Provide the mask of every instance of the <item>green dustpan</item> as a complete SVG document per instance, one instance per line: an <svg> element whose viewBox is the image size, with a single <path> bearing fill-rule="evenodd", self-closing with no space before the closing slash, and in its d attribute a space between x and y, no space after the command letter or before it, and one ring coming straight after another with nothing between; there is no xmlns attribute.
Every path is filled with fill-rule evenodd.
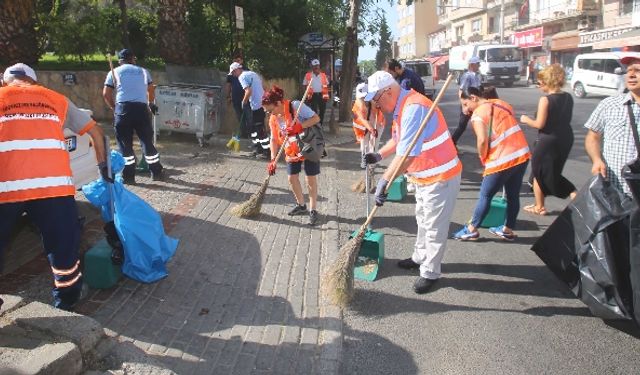
<svg viewBox="0 0 640 375"><path fill-rule="evenodd" d="M147 172L149 171L149 167L144 156L143 157L136 167L136 171L139 172Z"/></svg>

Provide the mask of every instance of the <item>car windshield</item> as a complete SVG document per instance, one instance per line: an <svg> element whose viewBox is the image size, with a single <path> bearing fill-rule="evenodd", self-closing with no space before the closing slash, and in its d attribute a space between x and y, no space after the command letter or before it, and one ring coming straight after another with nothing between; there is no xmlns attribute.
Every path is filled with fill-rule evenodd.
<svg viewBox="0 0 640 375"><path fill-rule="evenodd" d="M429 63L425 62L426 63L409 64L406 66L418 74L418 76L424 77L427 76L431 76L431 67Z"/></svg>
<svg viewBox="0 0 640 375"><path fill-rule="evenodd" d="M513 61L517 61L521 60L521 56L520 51L516 48L493 48L487 50L487 62L500 62Z"/></svg>

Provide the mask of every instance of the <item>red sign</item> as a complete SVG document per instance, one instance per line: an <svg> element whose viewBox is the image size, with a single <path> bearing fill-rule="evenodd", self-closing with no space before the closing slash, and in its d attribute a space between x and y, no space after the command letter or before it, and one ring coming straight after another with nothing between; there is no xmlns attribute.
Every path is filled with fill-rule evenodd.
<svg viewBox="0 0 640 375"><path fill-rule="evenodd" d="M543 36L543 27L532 29L520 32L513 33L513 43L519 47L523 48L536 47L542 46Z"/></svg>

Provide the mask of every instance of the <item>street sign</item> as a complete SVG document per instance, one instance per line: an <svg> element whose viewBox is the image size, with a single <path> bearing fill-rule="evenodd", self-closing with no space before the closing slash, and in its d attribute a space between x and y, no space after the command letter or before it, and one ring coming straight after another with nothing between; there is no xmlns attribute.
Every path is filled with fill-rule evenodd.
<svg viewBox="0 0 640 375"><path fill-rule="evenodd" d="M237 29L244 29L244 25L243 8L239 6L235 6L236 26Z"/></svg>

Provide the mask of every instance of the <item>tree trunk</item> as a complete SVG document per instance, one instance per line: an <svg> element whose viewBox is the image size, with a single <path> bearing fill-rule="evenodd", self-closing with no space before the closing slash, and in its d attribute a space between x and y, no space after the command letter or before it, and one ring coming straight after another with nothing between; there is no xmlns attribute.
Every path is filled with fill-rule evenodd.
<svg viewBox="0 0 640 375"><path fill-rule="evenodd" d="M361 0L350 0L350 12L346 27L346 37L342 59L342 72L340 86L340 95L339 122L347 121L350 116L352 104L352 94L357 62L357 53L358 49L357 30L358 20L361 7Z"/></svg>
<svg viewBox="0 0 640 375"><path fill-rule="evenodd" d="M128 18L126 0L113 0L117 2L120 9L121 17L120 16L121 36L121 40L125 48L131 49L131 45L129 37L128 26Z"/></svg>
<svg viewBox="0 0 640 375"><path fill-rule="evenodd" d="M166 63L182 65L189 65L192 63L191 54L186 24L186 18L189 2L188 0L159 0L158 16L159 20L158 29L158 45L160 54Z"/></svg>
<svg viewBox="0 0 640 375"><path fill-rule="evenodd" d="M8 65L20 62L31 65L36 64L40 56L40 51L38 43L37 35L35 30L36 0L17 0L15 1L0 1L0 65Z"/></svg>

